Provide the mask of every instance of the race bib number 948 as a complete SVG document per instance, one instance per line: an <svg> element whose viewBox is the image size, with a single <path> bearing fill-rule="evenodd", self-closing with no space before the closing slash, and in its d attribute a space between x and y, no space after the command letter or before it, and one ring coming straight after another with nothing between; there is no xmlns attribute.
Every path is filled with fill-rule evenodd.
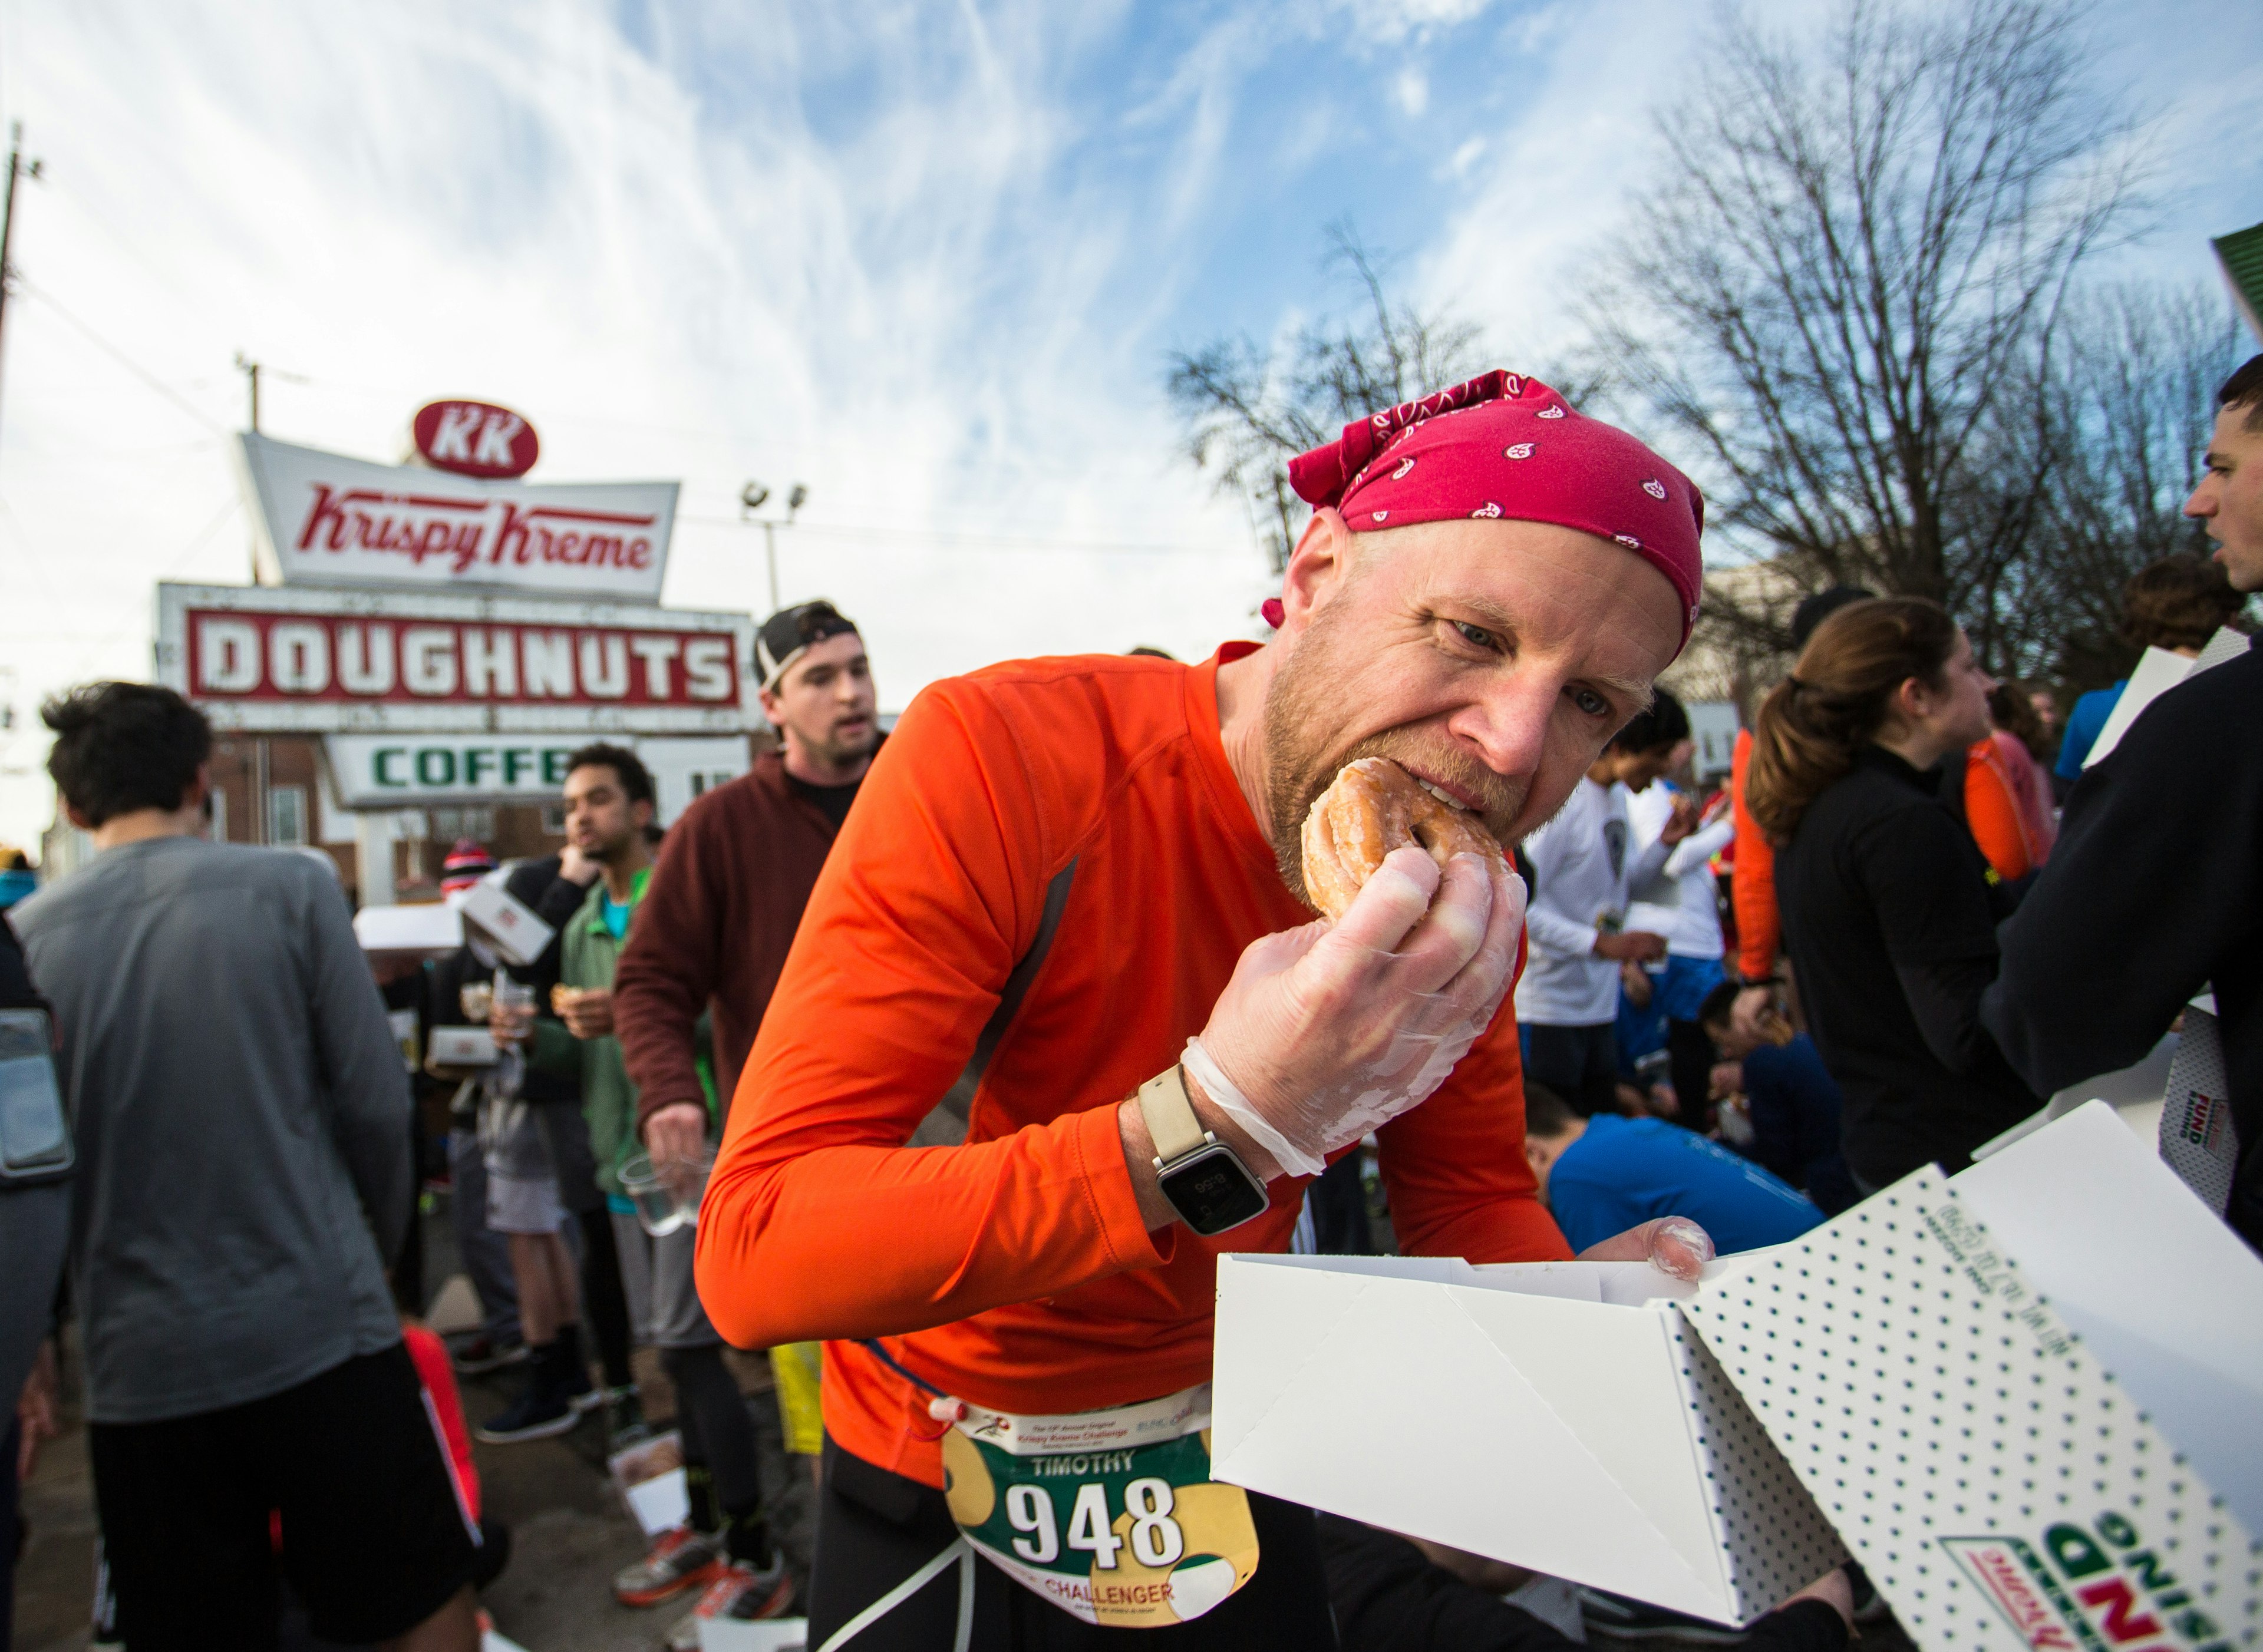
<svg viewBox="0 0 2263 1652"><path fill-rule="evenodd" d="M970 1542L1023 1584L1087 1623L1126 1627L1161 1627L1201 1617L1247 1583L1256 1570L1260 1549L1244 1490L1211 1481L1207 1431L1141 1446L1047 1455L1015 1455L953 1427L943 1438L947 1498L952 1517Z"/></svg>

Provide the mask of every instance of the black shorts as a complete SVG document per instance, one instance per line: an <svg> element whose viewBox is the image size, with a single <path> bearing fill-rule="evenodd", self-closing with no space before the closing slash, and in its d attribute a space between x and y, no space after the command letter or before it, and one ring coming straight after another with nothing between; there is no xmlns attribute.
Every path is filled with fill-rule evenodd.
<svg viewBox="0 0 2263 1652"><path fill-rule="evenodd" d="M431 1616L472 1578L477 1537L444 1439L404 1345L393 1347L349 1360L278 1395L219 1410L148 1424L90 1424L88 1440L103 1541L125 1641L135 1652L163 1648L267 1648L276 1646L282 1576L306 1608L313 1634L325 1641L360 1645L397 1637ZM280 1552L270 1533L279 1513Z"/></svg>
<svg viewBox="0 0 2263 1652"><path fill-rule="evenodd" d="M1312 1511L1253 1492L1247 1496L1261 1550L1257 1572L1241 1590L1198 1620L1163 1628L1103 1627L1088 1624L1035 1594L977 1555L970 1646L984 1652L1093 1652L1111 1648L1148 1652L1333 1652L1337 1644ZM825 1442L807 1645L818 1648L857 1614L903 1583L959 1538L943 1493L843 1452L828 1438ZM843 1652L953 1652L959 1610L960 1566L951 1563L915 1594L852 1637Z"/></svg>

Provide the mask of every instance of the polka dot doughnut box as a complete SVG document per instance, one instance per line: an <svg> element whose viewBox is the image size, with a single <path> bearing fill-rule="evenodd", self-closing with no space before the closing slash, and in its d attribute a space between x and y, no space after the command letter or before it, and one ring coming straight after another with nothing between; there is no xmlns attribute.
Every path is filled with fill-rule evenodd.
<svg viewBox="0 0 2263 1652"><path fill-rule="evenodd" d="M2224 1652L2263 1643L2263 1266L2102 1104L2092 1103L1948 1181L1930 1167L1679 1304L1685 1322L1922 1648L2049 1652Z"/></svg>

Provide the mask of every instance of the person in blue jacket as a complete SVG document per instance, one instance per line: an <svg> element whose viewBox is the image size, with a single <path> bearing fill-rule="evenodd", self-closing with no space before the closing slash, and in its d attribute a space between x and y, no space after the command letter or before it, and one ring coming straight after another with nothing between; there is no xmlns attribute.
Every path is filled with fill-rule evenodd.
<svg viewBox="0 0 2263 1652"><path fill-rule="evenodd" d="M1603 1114L1582 1118L1555 1093L1528 1079L1525 1088L1525 1151L1540 1194L1575 1252L1648 1218L1681 1215L1704 1227L1721 1255L1779 1244L1799 1237L1826 1219L1818 1206L1779 1179L1710 1140L1666 1121Z"/></svg>
<svg viewBox="0 0 2263 1652"><path fill-rule="evenodd" d="M2219 629L2242 611L2246 593L2235 588L2223 566L2190 552L2180 552L2159 558L2135 574L2124 588L2122 635L2136 648L2156 647L2194 659ZM2070 713L2053 773L2069 785L2081 776L2086 760L2127 687L2126 676L2108 688L2079 696Z"/></svg>

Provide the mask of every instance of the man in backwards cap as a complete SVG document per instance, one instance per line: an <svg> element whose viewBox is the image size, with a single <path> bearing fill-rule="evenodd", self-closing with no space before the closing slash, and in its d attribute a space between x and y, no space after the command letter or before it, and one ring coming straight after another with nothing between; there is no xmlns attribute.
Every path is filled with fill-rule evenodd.
<svg viewBox="0 0 2263 1652"><path fill-rule="evenodd" d="M762 706L782 741L744 776L703 793L667 833L612 980L611 1027L636 1097L638 1134L656 1165L701 1157L712 1124L698 1056L703 1030L711 1035L714 1087L727 1109L814 881L880 741L866 647L853 622L820 600L781 610L762 624L756 639ZM616 1595L628 1605L648 1605L707 1584L698 1612L735 1619L774 1615L790 1604L792 1590L773 1556L759 1478L756 1434L693 1288L689 1252L674 1240L654 1252L649 1330L666 1349L683 1418L690 1507L687 1526L663 1534L647 1557L615 1576ZM818 1431L808 1351L773 1351L791 1450L815 1454ZM687 1618L677 1628L697 1635L697 1621Z"/></svg>
<svg viewBox="0 0 2263 1652"><path fill-rule="evenodd" d="M1013 662L930 687L906 712L825 865L746 1069L699 1223L698 1276L709 1313L734 1343L825 1338L825 1471L809 1644L877 1648L1081 1644L1111 1627L1175 1626L1170 1646L1305 1648L1334 1645L1310 1512L1210 1481L1204 1447L1217 1253L1286 1249L1306 1179L1374 1129L1404 1250L1490 1261L1567 1257L1524 1162L1517 1035L1501 1006L1521 949L1522 885L1471 855L1440 872L1420 849L1395 853L1332 927L1304 905L1298 833L1310 804L1352 758L1388 755L1512 843L1550 817L1682 646L1697 608L1702 501L1688 480L1628 435L1576 414L1546 385L1498 372L1362 422L1291 468L1313 514L1286 569L1270 645L1228 644L1199 667L1110 656ZM967 1068L978 1081L964 1145L900 1151L921 1118ZM1643 1258L1650 1223L1598 1252Z"/></svg>

